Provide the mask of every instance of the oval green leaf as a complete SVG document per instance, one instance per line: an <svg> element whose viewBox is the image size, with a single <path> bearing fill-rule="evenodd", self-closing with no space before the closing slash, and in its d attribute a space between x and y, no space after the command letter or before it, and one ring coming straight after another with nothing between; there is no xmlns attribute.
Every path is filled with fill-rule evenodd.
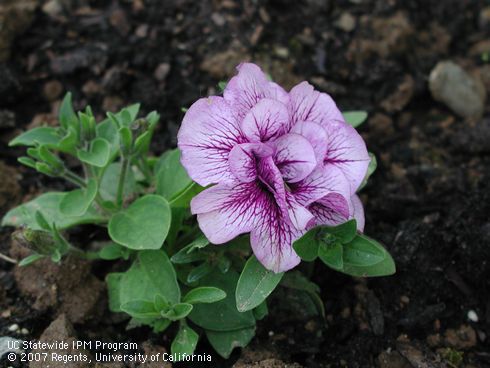
<svg viewBox="0 0 490 368"><path fill-rule="evenodd" d="M161 195L169 201L177 197L192 184L192 180L188 175L186 171L180 162L180 152L177 148L173 150L168 151L162 156L157 164L156 179L156 193Z"/></svg>
<svg viewBox="0 0 490 368"><path fill-rule="evenodd" d="M111 219L108 226L109 234L112 240L129 248L137 250L150 249L159 249L163 244L170 228L171 216L171 212L168 203L163 197L156 195L146 195L133 203L126 209L114 215Z"/></svg>
<svg viewBox="0 0 490 368"><path fill-rule="evenodd" d="M355 128L361 125L366 119L368 115L367 112L363 111L348 111L343 113L344 118L346 122L350 125Z"/></svg>
<svg viewBox="0 0 490 368"><path fill-rule="evenodd" d="M35 230L43 229L36 220L35 212L40 211L46 219L49 219L50 223L55 223L58 229L65 229L77 225L90 223L97 224L105 222L106 218L100 215L92 206L81 216L73 217L63 214L60 210L60 204L66 194L61 192L49 192L41 195L33 200L23 204L9 211L2 220L2 226L11 226L18 227L23 225Z"/></svg>
<svg viewBox="0 0 490 368"><path fill-rule="evenodd" d="M183 302L192 304L203 303L213 303L221 300L226 298L226 292L218 288L214 287L199 287L194 289L193 289L188 292L183 299Z"/></svg>
<svg viewBox="0 0 490 368"><path fill-rule="evenodd" d="M174 339L171 345L171 354L177 357L183 356L184 354L189 355L193 354L197 345L199 339L199 335L192 329L186 324L182 323L177 334Z"/></svg>
<svg viewBox="0 0 490 368"><path fill-rule="evenodd" d="M93 166L100 167L104 167L108 164L110 157L111 153L111 149L110 145L108 141L102 138L98 138L91 142L89 151L79 150L77 151L77 155L80 160L81 161Z"/></svg>
<svg viewBox="0 0 490 368"><path fill-rule="evenodd" d="M339 243L331 245L321 244L318 251L318 255L321 260L328 266L334 269L339 271L343 269L343 246Z"/></svg>
<svg viewBox="0 0 490 368"><path fill-rule="evenodd" d="M243 312L251 310L261 304L271 293L276 287L285 273L275 273L264 268L264 266L259 262L255 256L251 256L245 265L238 282L236 292L236 301L238 311Z"/></svg>
<svg viewBox="0 0 490 368"><path fill-rule="evenodd" d="M207 330L220 331L230 331L255 326L255 320L252 311L241 313L237 310L234 295L239 276L236 272L230 270L225 275L217 270L208 275L201 280L202 285L217 287L222 290L227 294L226 298L213 304L196 304L192 312L188 318L197 325Z"/></svg>
<svg viewBox="0 0 490 368"><path fill-rule="evenodd" d="M85 214L94 200L96 196L97 192L97 183L94 179L90 179L88 183L86 188L78 189L72 191L65 194L60 203L60 209L61 213L67 216L81 216Z"/></svg>
<svg viewBox="0 0 490 368"><path fill-rule="evenodd" d="M355 266L370 266L379 263L385 259L387 253L379 243L362 235L358 235L350 242L343 245L343 259L344 263Z"/></svg>
<svg viewBox="0 0 490 368"><path fill-rule="evenodd" d="M32 129L25 132L13 139L9 144L9 146L35 146L37 143L42 145L46 145L51 148L53 148L57 146L61 138L58 133L58 129L51 127L38 127L33 129Z"/></svg>

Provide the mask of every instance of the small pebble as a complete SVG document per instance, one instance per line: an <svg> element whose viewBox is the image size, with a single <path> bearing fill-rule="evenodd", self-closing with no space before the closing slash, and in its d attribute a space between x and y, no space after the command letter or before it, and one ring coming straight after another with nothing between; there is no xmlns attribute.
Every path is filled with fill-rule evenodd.
<svg viewBox="0 0 490 368"><path fill-rule="evenodd" d="M27 335L29 334L29 330L25 328L22 328L20 332L22 333L20 334Z"/></svg>
<svg viewBox="0 0 490 368"><path fill-rule="evenodd" d="M269 337L270 337L274 336L274 332L273 331L269 331L268 333Z"/></svg>
<svg viewBox="0 0 490 368"><path fill-rule="evenodd" d="M469 310L467 314L467 316L468 320L469 320L476 323L477 321L478 323L479 319L477 313L473 310Z"/></svg>
<svg viewBox="0 0 490 368"><path fill-rule="evenodd" d="M19 329L19 325L17 324L13 324L8 327L8 331L13 332L17 331Z"/></svg>

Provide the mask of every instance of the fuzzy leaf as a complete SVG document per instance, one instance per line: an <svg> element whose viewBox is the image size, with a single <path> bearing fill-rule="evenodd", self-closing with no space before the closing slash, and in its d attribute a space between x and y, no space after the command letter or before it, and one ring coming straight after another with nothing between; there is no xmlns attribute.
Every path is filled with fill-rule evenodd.
<svg viewBox="0 0 490 368"><path fill-rule="evenodd" d="M61 138L58 133L58 129L51 127L39 127L32 129L25 132L13 139L9 144L9 146L34 146L37 144L46 145L51 148L55 148L58 144Z"/></svg>
<svg viewBox="0 0 490 368"><path fill-rule="evenodd" d="M88 183L86 188L77 189L72 191L65 194L60 203L60 209L61 213L67 216L71 216L75 217L84 215L90 207L96 196L97 192L97 183L95 179L91 179Z"/></svg>
<svg viewBox="0 0 490 368"><path fill-rule="evenodd" d="M251 310L261 304L272 292L276 287L285 273L275 273L264 268L264 266L259 262L255 256L251 256L248 261L247 261L238 281L236 292L236 302L238 311L243 312Z"/></svg>
<svg viewBox="0 0 490 368"><path fill-rule="evenodd" d="M192 304L203 303L214 303L223 299L226 297L226 293L222 290L218 288L212 287L200 287L193 289L188 292L183 299L184 302Z"/></svg>
<svg viewBox="0 0 490 368"><path fill-rule="evenodd" d="M352 127L356 128L362 124L366 119L368 115L367 112L363 111L348 111L343 113L344 118L347 124L351 125Z"/></svg>
<svg viewBox="0 0 490 368"><path fill-rule="evenodd" d="M103 216L99 215L95 209L91 207L81 216L73 217L63 214L60 210L60 203L67 193L57 192L50 192L42 194L38 197L11 210L6 214L2 220L2 226L12 226L17 227L24 225L32 229L37 230L41 229L35 218L36 211L40 211L47 220L51 223L55 223L59 229L65 229L76 225L89 223L94 224L102 223L107 220Z"/></svg>
<svg viewBox="0 0 490 368"><path fill-rule="evenodd" d="M252 328L247 328L230 331L216 331L206 330L206 335L208 340L213 347L219 355L226 359L229 358L233 350L238 347L243 347L247 346L255 335L255 327L250 327Z"/></svg>
<svg viewBox="0 0 490 368"><path fill-rule="evenodd" d="M91 142L90 148L88 151L80 150L77 151L77 156L81 161L93 166L98 167L104 167L108 164L110 157L111 152L111 148L109 142L102 138L98 138Z"/></svg>
<svg viewBox="0 0 490 368"><path fill-rule="evenodd" d="M159 249L163 244L170 228L171 216L171 212L168 203L163 197L156 195L147 195L140 198L133 203L126 209L114 215L111 219L108 227L110 236L112 240L129 248L137 250L150 249Z"/></svg>

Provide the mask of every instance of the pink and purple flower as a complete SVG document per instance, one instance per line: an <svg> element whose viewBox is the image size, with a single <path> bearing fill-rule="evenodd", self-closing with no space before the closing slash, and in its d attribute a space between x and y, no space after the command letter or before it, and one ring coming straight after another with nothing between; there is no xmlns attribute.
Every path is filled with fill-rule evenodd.
<svg viewBox="0 0 490 368"><path fill-rule="evenodd" d="M196 215L200 228L211 242L217 244L225 243L243 233L250 233L251 246L256 257L266 268L275 272L283 272L296 266L301 261L292 246L293 242L314 226L338 224L355 217L360 231L364 226L363 207L356 193L367 172L369 157L364 141L354 128L347 124L332 98L328 94L318 92L307 82L300 83L288 93L269 79L256 64L245 63L238 66L238 74L229 81L223 95L199 99L187 111L178 134L178 145L182 154L182 163L191 178L201 186L211 186L192 199L191 212Z"/></svg>

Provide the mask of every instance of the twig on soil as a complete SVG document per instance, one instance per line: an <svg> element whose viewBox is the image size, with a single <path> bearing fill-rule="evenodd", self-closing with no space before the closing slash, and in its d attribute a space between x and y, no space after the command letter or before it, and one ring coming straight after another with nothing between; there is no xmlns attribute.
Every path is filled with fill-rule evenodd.
<svg viewBox="0 0 490 368"><path fill-rule="evenodd" d="M0 254L0 258L10 263L17 264L18 262L14 259L7 256L1 253Z"/></svg>

